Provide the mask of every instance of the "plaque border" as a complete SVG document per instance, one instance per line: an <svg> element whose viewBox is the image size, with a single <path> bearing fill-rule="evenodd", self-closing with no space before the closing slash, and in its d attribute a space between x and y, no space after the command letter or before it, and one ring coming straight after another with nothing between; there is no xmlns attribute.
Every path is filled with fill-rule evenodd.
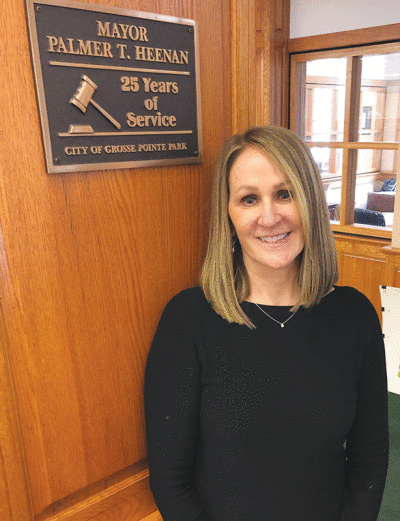
<svg viewBox="0 0 400 521"><path fill-rule="evenodd" d="M198 28L195 20L127 9L117 7L83 3L70 0L25 0L32 66L36 89L37 100L41 125L41 130L47 173L63 173L136 168L152 167L201 163L203 159L202 125L201 110L201 95L199 60L200 62ZM85 163L69 165L55 165L51 143L43 77L35 16L35 5L48 5L111 14L185 25L192 25L194 33L194 51L196 82L196 100L198 147L198 155L191 157L167 159L155 159L132 161L121 161L94 163Z"/></svg>

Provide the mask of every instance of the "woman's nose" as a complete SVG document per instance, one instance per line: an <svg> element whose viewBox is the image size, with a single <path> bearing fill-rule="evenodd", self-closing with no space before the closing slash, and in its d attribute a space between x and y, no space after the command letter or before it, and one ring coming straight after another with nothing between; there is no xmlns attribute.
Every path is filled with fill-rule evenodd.
<svg viewBox="0 0 400 521"><path fill-rule="evenodd" d="M272 226L276 224L281 218L280 214L279 209L273 202L271 203L270 202L262 204L261 212L259 218L259 224L267 226Z"/></svg>

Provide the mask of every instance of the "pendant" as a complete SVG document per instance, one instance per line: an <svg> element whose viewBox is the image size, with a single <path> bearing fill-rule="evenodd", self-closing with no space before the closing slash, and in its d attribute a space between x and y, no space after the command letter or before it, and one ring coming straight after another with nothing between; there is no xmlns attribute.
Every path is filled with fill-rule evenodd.
<svg viewBox="0 0 400 521"><path fill-rule="evenodd" d="M281 323L281 328L284 328L284 323Z"/></svg>

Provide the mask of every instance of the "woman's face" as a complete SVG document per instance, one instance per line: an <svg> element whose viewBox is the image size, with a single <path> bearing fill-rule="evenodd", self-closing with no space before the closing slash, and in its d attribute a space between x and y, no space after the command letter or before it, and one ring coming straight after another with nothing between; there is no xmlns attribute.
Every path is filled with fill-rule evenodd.
<svg viewBox="0 0 400 521"><path fill-rule="evenodd" d="M254 147L249 147L238 156L231 167L229 179L229 187L230 191L228 206L229 215L242 249L244 263L250 278L253 273L259 275L276 273L276 270L297 270L297 258L304 248L304 235L300 216L296 202L291 196L290 186L286 181L284 174L270 161L264 153Z"/></svg>

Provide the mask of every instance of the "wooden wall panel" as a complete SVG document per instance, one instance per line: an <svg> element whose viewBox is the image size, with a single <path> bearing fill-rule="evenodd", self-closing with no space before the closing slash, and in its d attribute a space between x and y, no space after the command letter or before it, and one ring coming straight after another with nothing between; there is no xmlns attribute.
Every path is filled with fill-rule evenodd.
<svg viewBox="0 0 400 521"><path fill-rule="evenodd" d="M386 284L392 286L396 287L400 287L400 248L395 248L391 246L387 246L383 248L383 250L386 256L387 273L386 276Z"/></svg>
<svg viewBox="0 0 400 521"><path fill-rule="evenodd" d="M0 520L5 521L22 520L29 519L32 513L26 479L22 450L19 433L19 424L10 372L7 350L7 342L2 314L0 312ZM3 258L1 263L3 268L5 263ZM4 269L1 274L4 275Z"/></svg>
<svg viewBox="0 0 400 521"><path fill-rule="evenodd" d="M370 299L382 321L380 292L379 285L387 285L396 287L400 287L400 250L391 248L390 241L382 239L376 239L340 234L335 234L335 242L338 255L339 269L339 285L346 285L354 287L363 293Z"/></svg>
<svg viewBox="0 0 400 521"><path fill-rule="evenodd" d="M199 165L46 175L29 49L23 0L3 0L0 23L1 106L0 160L1 170L0 189L1 261L2 356L10 363L0 368L7 377L8 400L15 399L14 419L6 434L9 450L15 439L13 470L5 468L6 478L0 480L0 518L8 508L7 521L28 521L31 503L36 521L70 519L79 514L83 520L93 516L92 507L106 498L108 509L132 498L135 520L148 516L156 508L148 494L142 399L143 371L149 345L161 311L168 299L180 289L196 284L205 243L208 193L216 156L223 142L232 132L230 72L230 3L224 0L137 0L102 0L106 5L195 19L199 25L204 161ZM10 511L9 500L20 493L21 506L14 513ZM134 479L144 490L137 493L130 489ZM21 479L26 472L27 488Z"/></svg>

